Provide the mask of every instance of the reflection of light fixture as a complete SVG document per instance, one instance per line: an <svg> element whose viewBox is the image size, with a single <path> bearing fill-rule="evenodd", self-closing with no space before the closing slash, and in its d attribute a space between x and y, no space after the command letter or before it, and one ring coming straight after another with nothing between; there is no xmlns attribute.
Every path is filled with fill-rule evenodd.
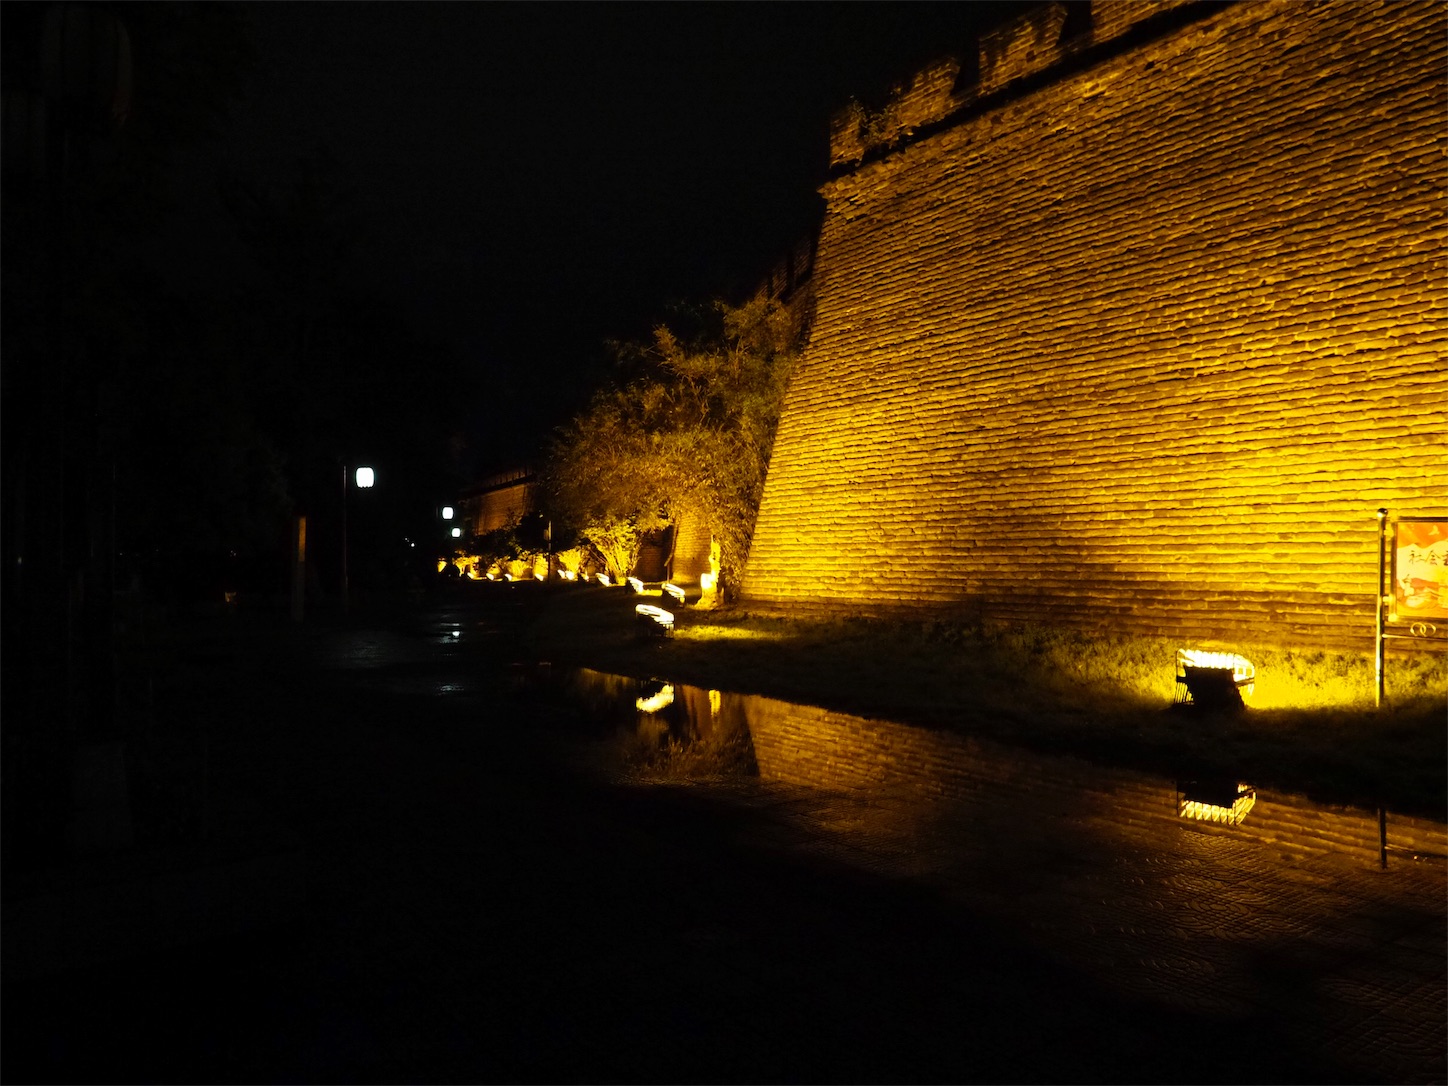
<svg viewBox="0 0 1448 1086"><path fill-rule="evenodd" d="M629 577L627 580L628 585L637 593L642 594L644 590L643 582L638 577Z"/></svg>
<svg viewBox="0 0 1448 1086"><path fill-rule="evenodd" d="M662 586L662 590L674 599L678 604L684 605L686 597L684 590L675 584L666 582Z"/></svg>
<svg viewBox="0 0 1448 1086"><path fill-rule="evenodd" d="M453 507L449 506L443 506L441 513L442 519L447 520L453 519L454 513Z"/></svg>
<svg viewBox="0 0 1448 1086"><path fill-rule="evenodd" d="M654 713L672 704L674 700L674 689L672 685L666 684L658 691L648 697L640 697L636 699L636 708L642 712Z"/></svg>
<svg viewBox="0 0 1448 1086"><path fill-rule="evenodd" d="M1234 709L1243 707L1242 692L1251 697L1254 686L1255 666L1239 654L1179 648L1176 655L1176 689L1174 701L1178 704L1192 704L1205 708Z"/></svg>
<svg viewBox="0 0 1448 1086"><path fill-rule="evenodd" d="M1255 804L1255 791L1249 784L1228 782L1185 782L1180 785L1179 806L1179 817L1235 825L1241 823Z"/></svg>
<svg viewBox="0 0 1448 1086"><path fill-rule="evenodd" d="M706 592L713 590L715 586L715 576L711 573L702 573L699 578L700 588Z"/></svg>
<svg viewBox="0 0 1448 1086"><path fill-rule="evenodd" d="M451 538L460 538L462 533L461 527L455 526L450 531Z"/></svg>
<svg viewBox="0 0 1448 1086"><path fill-rule="evenodd" d="M636 614L646 621L646 625L654 632L667 633L673 631L674 619L674 614L659 607L649 604L640 604L635 607Z"/></svg>
<svg viewBox="0 0 1448 1086"><path fill-rule="evenodd" d="M375 475L374 470L370 467L363 466L356 469L355 475L356 485L360 488L373 488L375 481Z"/></svg>

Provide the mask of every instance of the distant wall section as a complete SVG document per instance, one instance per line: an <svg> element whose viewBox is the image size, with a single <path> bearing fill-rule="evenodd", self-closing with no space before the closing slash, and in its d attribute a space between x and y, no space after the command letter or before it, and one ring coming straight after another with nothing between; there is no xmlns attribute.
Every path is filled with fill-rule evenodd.
<svg viewBox="0 0 1448 1086"><path fill-rule="evenodd" d="M972 62L928 68L882 116L847 110L834 123L827 209L813 270L814 331L788 394L754 538L743 598L753 608L876 613L906 611L1277 642L1370 646L1376 561L1373 512L1438 513L1448 502L1448 269L1445 264L1448 121L1443 74L1448 11L1444 4L1251 0L1238 4L1098 4L1086 22L1051 4L984 40Z"/></svg>

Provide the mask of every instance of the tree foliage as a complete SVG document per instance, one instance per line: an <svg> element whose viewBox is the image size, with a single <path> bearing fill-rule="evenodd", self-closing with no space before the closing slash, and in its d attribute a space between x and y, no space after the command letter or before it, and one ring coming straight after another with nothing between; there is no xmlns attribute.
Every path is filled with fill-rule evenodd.
<svg viewBox="0 0 1448 1086"><path fill-rule="evenodd" d="M589 408L558 432L545 473L545 489L560 515L571 520L610 562L636 559L640 534L676 519L687 510L703 515L721 549L721 591L730 599L742 578L783 397L798 350L798 329L789 312L776 301L759 298L737 307L718 301L686 330L661 324L648 342L617 346L620 381L597 395Z"/></svg>

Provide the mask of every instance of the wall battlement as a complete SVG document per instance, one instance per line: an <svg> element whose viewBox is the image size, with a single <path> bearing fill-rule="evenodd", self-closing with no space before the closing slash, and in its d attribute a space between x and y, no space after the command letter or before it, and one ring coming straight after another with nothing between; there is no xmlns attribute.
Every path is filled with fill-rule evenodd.
<svg viewBox="0 0 1448 1086"><path fill-rule="evenodd" d="M1094 4L1088 52L1060 60L1064 13L1048 7L1007 28L981 51L980 85L999 89L958 110L949 66L927 68L899 101L915 131L825 184L826 208L814 266L812 334L789 389L760 510L743 593L745 605L764 610L958 615L1198 637L1365 648L1372 645L1376 566L1374 509L1437 516L1448 504L1448 108L1442 74L1448 6L1366 0L1249 0L1227 5ZM1155 23L1110 23L1150 12Z"/></svg>
<svg viewBox="0 0 1448 1086"><path fill-rule="evenodd" d="M831 120L830 163L833 168L858 163L869 154L897 146L922 129L936 125L1034 75L1045 72L1091 48L1122 39L1130 31L1172 10L1206 6L1191 0L1077 0L1069 6L1055 1L1042 4L971 42L962 56L943 58L918 71L909 83L897 86L891 99L879 112L871 112L855 101L836 114Z"/></svg>

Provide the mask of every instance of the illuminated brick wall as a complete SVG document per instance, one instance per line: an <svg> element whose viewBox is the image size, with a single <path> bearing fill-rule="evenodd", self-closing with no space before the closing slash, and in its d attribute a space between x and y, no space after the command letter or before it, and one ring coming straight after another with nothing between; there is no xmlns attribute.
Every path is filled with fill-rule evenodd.
<svg viewBox="0 0 1448 1086"><path fill-rule="evenodd" d="M518 469L485 478L459 501L460 518L467 531L479 535L515 524L526 514L534 511L535 488L534 475L529 469Z"/></svg>
<svg viewBox="0 0 1448 1086"><path fill-rule="evenodd" d="M1425 514L1448 507L1448 273L1444 261L1448 123L1443 74L1448 10L1443 4L1250 0L1237 5L1101 4L1084 30L1051 4L982 42L974 73L954 64L927 69L883 115L837 117L830 145L836 166L814 267L814 333L786 401L744 586L747 605L768 609L944 614L1287 643L1372 644L1376 507Z"/></svg>

